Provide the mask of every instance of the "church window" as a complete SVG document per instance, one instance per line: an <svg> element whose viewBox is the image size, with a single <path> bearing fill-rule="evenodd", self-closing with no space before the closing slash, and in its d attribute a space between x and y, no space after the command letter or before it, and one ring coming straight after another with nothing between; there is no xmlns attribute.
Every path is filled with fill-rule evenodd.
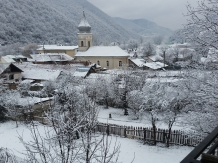
<svg viewBox="0 0 218 163"><path fill-rule="evenodd" d="M109 66L109 61L106 61L106 64L108 68Z"/></svg>
<svg viewBox="0 0 218 163"><path fill-rule="evenodd" d="M83 47L84 46L84 42L82 40L81 42L81 46Z"/></svg>
<svg viewBox="0 0 218 163"><path fill-rule="evenodd" d="M119 67L122 67L122 61L119 61Z"/></svg>
<svg viewBox="0 0 218 163"><path fill-rule="evenodd" d="M97 64L100 65L100 61L97 61Z"/></svg>

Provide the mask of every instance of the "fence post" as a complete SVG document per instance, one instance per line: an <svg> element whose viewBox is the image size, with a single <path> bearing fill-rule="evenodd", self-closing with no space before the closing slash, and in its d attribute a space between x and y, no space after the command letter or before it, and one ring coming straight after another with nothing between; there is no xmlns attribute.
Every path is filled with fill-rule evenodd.
<svg viewBox="0 0 218 163"><path fill-rule="evenodd" d="M144 134L144 139L143 137L144 141L144 145L146 141L146 130L147 129L143 128L144 132L143 130Z"/></svg>
<svg viewBox="0 0 218 163"><path fill-rule="evenodd" d="M163 143L165 143L166 135L165 130L163 130Z"/></svg>

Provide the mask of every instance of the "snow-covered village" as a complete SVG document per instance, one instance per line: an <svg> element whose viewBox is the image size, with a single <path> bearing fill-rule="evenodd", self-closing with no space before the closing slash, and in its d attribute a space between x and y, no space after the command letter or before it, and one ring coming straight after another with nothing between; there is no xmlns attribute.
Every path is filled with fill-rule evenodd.
<svg viewBox="0 0 218 163"><path fill-rule="evenodd" d="M117 1L113 0L108 1L96 0L9 0L0 0L0 129L0 163L218 163L218 48L218 0L202 0L194 2L166 0L162 2L157 1L139 0L132 1L124 0Z"/></svg>

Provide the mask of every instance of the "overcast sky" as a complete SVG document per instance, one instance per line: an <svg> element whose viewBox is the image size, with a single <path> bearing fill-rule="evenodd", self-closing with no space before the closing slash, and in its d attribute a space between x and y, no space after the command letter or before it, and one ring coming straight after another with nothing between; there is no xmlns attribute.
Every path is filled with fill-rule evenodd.
<svg viewBox="0 0 218 163"><path fill-rule="evenodd" d="M112 17L119 17L129 19L133 19L144 18L148 20L152 21L158 24L159 25L175 30L183 27L182 24L185 24L187 18L182 15L187 13L186 6L188 1L192 6L197 6L197 1L199 0L87 0L96 6L107 14Z"/></svg>

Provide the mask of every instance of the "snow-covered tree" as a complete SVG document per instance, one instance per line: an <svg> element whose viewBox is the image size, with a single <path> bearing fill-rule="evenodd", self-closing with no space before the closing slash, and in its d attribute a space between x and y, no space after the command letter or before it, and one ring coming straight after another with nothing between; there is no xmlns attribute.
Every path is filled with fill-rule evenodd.
<svg viewBox="0 0 218 163"><path fill-rule="evenodd" d="M191 71L187 72L184 76L185 80L181 81L180 85L183 91L186 91L189 98L190 104L186 106L185 110L184 110L187 114L187 120L191 126L195 126L193 128L199 132L209 133L218 125L218 121L217 116L218 118L217 103L217 84L218 76L217 71L213 71L211 72L203 70L202 71L194 70L196 71Z"/></svg>
<svg viewBox="0 0 218 163"><path fill-rule="evenodd" d="M218 49L217 43L218 33L217 22L218 24L218 16L217 18L218 12L218 1L216 0L207 0L203 1L199 1L197 6L196 8L192 7L189 3L187 6L187 12L188 22L185 26L184 33L188 41L192 42L197 48L202 50L203 51L206 49L213 48Z"/></svg>
<svg viewBox="0 0 218 163"><path fill-rule="evenodd" d="M143 56L146 57L151 56L156 54L156 49L154 45L150 42L148 42L144 44L143 47L142 52L143 50Z"/></svg>
<svg viewBox="0 0 218 163"><path fill-rule="evenodd" d="M105 136L102 137L93 133L97 124L98 109L96 104L86 93L87 89L84 87L79 87L74 85L66 78L61 78L66 81L61 81L57 82L56 89L56 93L54 96L49 108L45 113L45 122L50 126L44 127L45 135L42 135L39 131L35 122L30 123L29 127L33 141L27 143L22 136L19 137L21 141L25 147L27 151L27 162L45 162L43 163L51 162L63 163L78 162L87 162L85 163L99 162L100 163L103 158L104 162L112 163L117 154L119 150L119 146L115 146L113 151L108 151L109 146L105 147L105 143L107 140Z"/></svg>

